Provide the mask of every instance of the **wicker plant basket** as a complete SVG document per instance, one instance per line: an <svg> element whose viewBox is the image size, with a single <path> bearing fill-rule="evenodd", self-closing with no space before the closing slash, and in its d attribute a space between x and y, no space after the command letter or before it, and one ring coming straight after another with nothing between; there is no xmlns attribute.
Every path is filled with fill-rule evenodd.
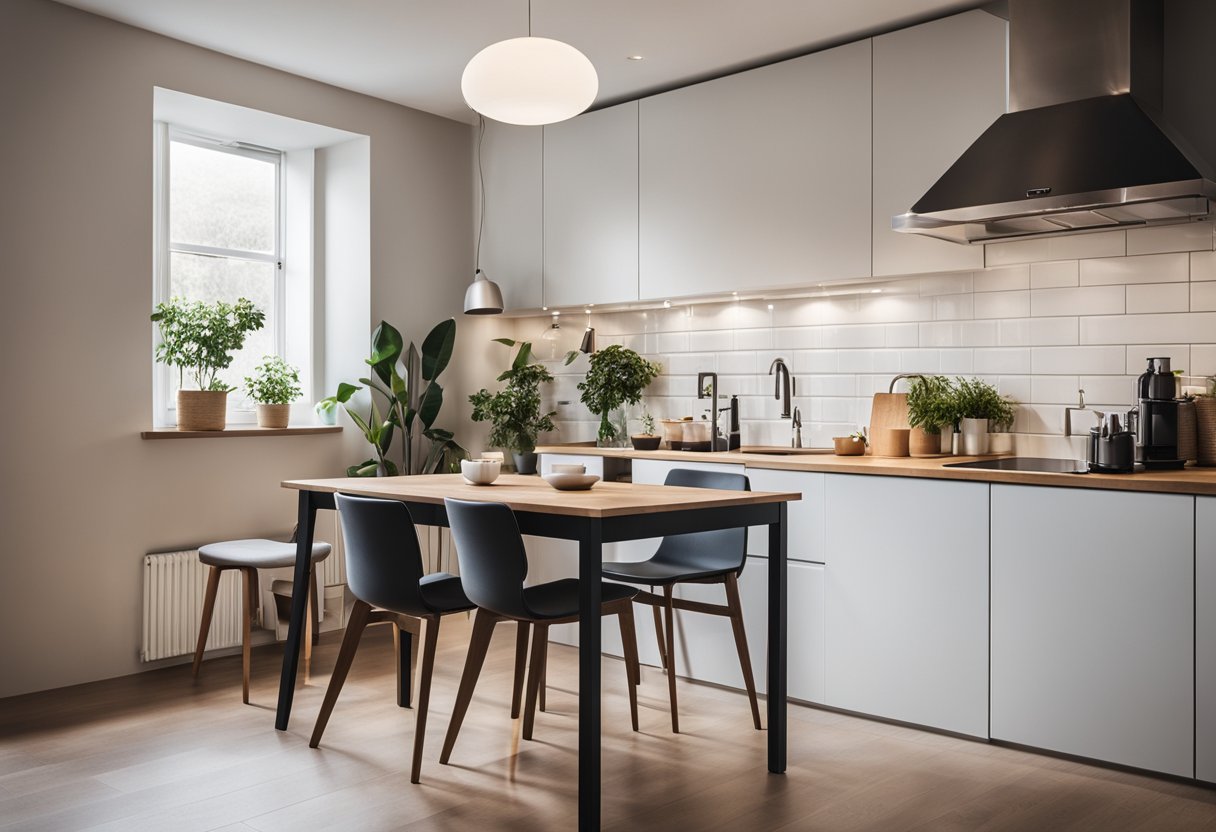
<svg viewBox="0 0 1216 832"><path fill-rule="evenodd" d="M268 404L260 403L256 405L257 423L260 428L285 428L289 425L290 410L291 404Z"/></svg>
<svg viewBox="0 0 1216 832"><path fill-rule="evenodd" d="M177 410L177 427L179 431L222 431L226 425L226 409L227 391L178 390L176 398Z"/></svg>
<svg viewBox="0 0 1216 832"><path fill-rule="evenodd" d="M1205 396L1196 398L1195 405L1197 428L1197 464L1203 466L1216 466L1216 397Z"/></svg>
<svg viewBox="0 0 1216 832"><path fill-rule="evenodd" d="M1197 461L1198 446L1197 433L1197 413L1194 401L1181 401L1178 406L1178 455L1181 459L1192 462Z"/></svg>

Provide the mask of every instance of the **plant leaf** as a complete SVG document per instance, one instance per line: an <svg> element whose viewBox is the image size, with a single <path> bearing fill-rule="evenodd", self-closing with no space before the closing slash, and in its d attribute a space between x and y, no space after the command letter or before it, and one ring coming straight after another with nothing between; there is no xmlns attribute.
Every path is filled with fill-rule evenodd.
<svg viewBox="0 0 1216 832"><path fill-rule="evenodd" d="M577 359L580 354L579 350L571 350L567 352L564 360L564 364L568 366L573 363Z"/></svg>
<svg viewBox="0 0 1216 832"><path fill-rule="evenodd" d="M513 362L512 369L519 369L527 365L531 359L531 343L527 342L522 342L519 350Z"/></svg>
<svg viewBox="0 0 1216 832"><path fill-rule="evenodd" d="M346 469L346 473L348 477L375 477L378 463L374 459L370 459L356 465L351 466Z"/></svg>
<svg viewBox="0 0 1216 832"><path fill-rule="evenodd" d="M443 396L443 389L436 383L432 382L427 388L421 399L418 410L418 416L422 423L424 428L431 428L442 406Z"/></svg>
<svg viewBox="0 0 1216 832"><path fill-rule="evenodd" d="M422 375L425 380L432 381L440 375L449 363L453 352L456 332L456 322L452 317L436 325L427 336L422 345Z"/></svg>
<svg viewBox="0 0 1216 832"><path fill-rule="evenodd" d="M403 339L400 332L386 321L381 321L372 336L372 353L367 363L372 366L376 375L386 385L391 384L391 368L402 354L403 344Z"/></svg>
<svg viewBox="0 0 1216 832"><path fill-rule="evenodd" d="M491 341L502 344L506 346L511 347L515 346L517 342L515 340L508 338L496 338Z"/></svg>
<svg viewBox="0 0 1216 832"><path fill-rule="evenodd" d="M333 398L339 403L344 404L350 400L354 393L363 388L343 382L338 384L338 390L336 394Z"/></svg>

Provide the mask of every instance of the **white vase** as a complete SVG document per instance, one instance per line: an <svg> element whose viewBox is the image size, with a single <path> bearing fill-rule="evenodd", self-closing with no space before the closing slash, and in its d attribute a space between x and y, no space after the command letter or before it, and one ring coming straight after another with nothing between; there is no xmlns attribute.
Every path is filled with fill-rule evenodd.
<svg viewBox="0 0 1216 832"><path fill-rule="evenodd" d="M988 453L988 419L982 419L962 418L961 423L961 446L960 451L962 455L971 456L982 455Z"/></svg>
<svg viewBox="0 0 1216 832"><path fill-rule="evenodd" d="M993 432L988 434L988 453L993 454L1009 454L1013 452L1013 434L1008 432Z"/></svg>

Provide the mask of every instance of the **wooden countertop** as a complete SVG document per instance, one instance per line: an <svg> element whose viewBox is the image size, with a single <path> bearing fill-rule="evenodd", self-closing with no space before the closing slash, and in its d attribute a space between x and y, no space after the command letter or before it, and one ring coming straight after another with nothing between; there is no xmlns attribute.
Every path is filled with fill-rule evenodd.
<svg viewBox="0 0 1216 832"><path fill-rule="evenodd" d="M723 508L731 506L798 501L802 497L799 493L748 492L607 482L597 482L592 489L584 491L557 491L537 476L503 475L487 487L470 485L458 474L378 478L346 478L284 481L281 486L291 489L330 492L439 504L447 497L505 503L514 510L583 517L608 517L659 513L674 510Z"/></svg>
<svg viewBox="0 0 1216 832"><path fill-rule="evenodd" d="M1148 471L1131 474L1066 474L954 468L943 467L944 463L972 461L981 458L958 456L927 458L888 458L868 456L839 457L831 453L780 456L739 451L710 453L662 450L654 451L637 451L630 449L597 448L592 445L571 444L537 447L537 453L589 455L623 459L652 459L672 461L731 463L762 469L943 479L998 483L1200 495L1216 495L1216 467L1197 468L1191 467L1175 471Z"/></svg>

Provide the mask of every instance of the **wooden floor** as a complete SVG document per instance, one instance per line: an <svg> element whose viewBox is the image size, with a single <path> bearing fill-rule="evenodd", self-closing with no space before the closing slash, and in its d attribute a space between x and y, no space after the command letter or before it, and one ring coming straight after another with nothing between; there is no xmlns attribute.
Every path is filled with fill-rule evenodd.
<svg viewBox="0 0 1216 832"><path fill-rule="evenodd" d="M0 830L316 830L571 830L575 823L576 652L566 647L551 648L549 712L538 716L535 741L524 743L508 712L513 627L501 625L450 766L437 764L469 632L463 616L444 619L421 786L408 783L413 712L394 707L391 639L383 627L370 630L319 750L308 749L307 740L337 648L337 635L328 634L314 655L312 679L298 690L290 731L272 730L280 652L273 646L255 650L253 705L240 704L239 656L208 661L196 685L186 666L0 702ZM654 668L643 669L640 734L630 732L623 664L604 660L604 829L626 830L1216 830L1216 791L800 707L790 707L789 773L773 777L764 770L765 733L753 731L743 695L693 683L680 684L682 735L670 734L664 679Z"/></svg>

